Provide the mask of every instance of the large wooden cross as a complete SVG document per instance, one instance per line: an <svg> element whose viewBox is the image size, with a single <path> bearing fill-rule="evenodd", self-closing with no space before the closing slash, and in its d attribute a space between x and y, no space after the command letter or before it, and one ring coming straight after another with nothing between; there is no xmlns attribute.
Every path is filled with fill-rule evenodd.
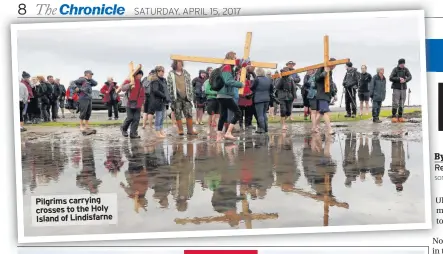
<svg viewBox="0 0 443 254"><path fill-rule="evenodd" d="M296 73L300 73L316 69L323 67L329 67L348 63L350 60L349 58L332 61L328 60L330 59L329 52L329 36L325 34L324 39L324 58L322 63L317 64L301 68L286 72L283 72L279 74L274 74L272 77L273 79L278 78L284 76L288 76ZM330 82L329 71L326 78L325 79L325 92L329 92L330 90Z"/></svg>
<svg viewBox="0 0 443 254"><path fill-rule="evenodd" d="M220 64L224 64L235 65L235 60L230 60L222 58L203 57L193 56L175 55L171 55L170 60L177 60L193 62L207 63ZM250 56L250 50L252 38L252 32L247 32L243 55L243 59L248 59ZM276 69L278 64L274 63L261 62L251 61L250 65L256 67L266 68L271 69ZM246 77L247 72L246 67L243 67L241 71L240 82L245 83ZM243 94L243 88L239 89L239 94Z"/></svg>
<svg viewBox="0 0 443 254"><path fill-rule="evenodd" d="M324 182L326 189L325 193L323 197L310 193L298 188L294 188L289 191L308 198L310 198L318 201L322 201L324 204L324 210L323 225L328 227L329 223L329 208L330 206L334 206L342 208L349 209L349 204L344 202L340 202L336 200L336 199L329 196L329 193L331 189L331 182L329 174L325 174L325 178Z"/></svg>
<svg viewBox="0 0 443 254"><path fill-rule="evenodd" d="M143 65L139 64L136 66L135 66L133 61L132 60L129 64L129 75L128 79L132 85L131 84L131 88L134 88L132 87L135 83L135 76L134 76L140 69L141 71L142 66ZM117 94L121 92L122 86L119 86L117 90L116 91Z"/></svg>
<svg viewBox="0 0 443 254"><path fill-rule="evenodd" d="M216 216L216 217L212 216L202 217L189 218L181 219L179 218L175 219L176 224L184 225L190 223L196 224L218 222L228 222L233 221L237 222L244 221L247 229L252 229L252 220L257 220L278 219L278 213L273 213L251 214L249 212L249 204L247 198L247 188L243 184L240 188L240 193L243 198L242 203L242 212L231 215Z"/></svg>

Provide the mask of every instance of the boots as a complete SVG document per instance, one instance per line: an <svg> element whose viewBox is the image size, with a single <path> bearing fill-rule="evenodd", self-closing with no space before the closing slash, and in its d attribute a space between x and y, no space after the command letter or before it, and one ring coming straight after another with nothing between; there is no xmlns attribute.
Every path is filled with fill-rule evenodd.
<svg viewBox="0 0 443 254"><path fill-rule="evenodd" d="M398 121L397 113L397 109L396 108L392 108L392 123L397 123Z"/></svg>
<svg viewBox="0 0 443 254"><path fill-rule="evenodd" d="M382 122L378 117L374 117L373 120L374 123L381 123Z"/></svg>
<svg viewBox="0 0 443 254"><path fill-rule="evenodd" d="M181 120L176 120L177 130L178 128L178 134L180 135L184 135L183 126L182 120L180 119Z"/></svg>
<svg viewBox="0 0 443 254"><path fill-rule="evenodd" d="M193 126L193 122L192 118L188 118L187 120L186 118L187 130L187 134L190 135L198 135L198 133L194 131Z"/></svg>

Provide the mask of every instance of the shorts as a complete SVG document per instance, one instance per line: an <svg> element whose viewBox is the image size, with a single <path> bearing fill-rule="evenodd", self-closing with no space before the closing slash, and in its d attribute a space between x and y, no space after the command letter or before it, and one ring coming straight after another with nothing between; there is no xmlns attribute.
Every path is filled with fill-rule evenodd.
<svg viewBox="0 0 443 254"><path fill-rule="evenodd" d="M369 101L370 96L369 95L368 93L359 93L358 96L359 100L362 101Z"/></svg>
<svg viewBox="0 0 443 254"><path fill-rule="evenodd" d="M324 100L318 100L318 110L316 111L319 111L321 115L322 114L330 112L329 103L328 101Z"/></svg>
<svg viewBox="0 0 443 254"><path fill-rule="evenodd" d="M280 113L281 117L287 117L291 116L293 106L293 101L291 100L282 100L280 103Z"/></svg>
<svg viewBox="0 0 443 254"><path fill-rule="evenodd" d="M317 110L318 108L318 101L315 99L309 99L309 106L311 110Z"/></svg>
<svg viewBox="0 0 443 254"><path fill-rule="evenodd" d="M61 108L65 108L65 100L59 100L59 107Z"/></svg>
<svg viewBox="0 0 443 254"><path fill-rule="evenodd" d="M154 115L155 112L151 109L150 110L149 103L150 99L149 97L145 97L144 106L143 105L144 110L143 112L147 114Z"/></svg>
<svg viewBox="0 0 443 254"><path fill-rule="evenodd" d="M197 97L195 101L195 107L201 109L203 108L204 110L205 106L206 100L205 98Z"/></svg>
<svg viewBox="0 0 443 254"><path fill-rule="evenodd" d="M220 114L220 105L217 99L210 99L207 101L207 105L206 110L209 115Z"/></svg>

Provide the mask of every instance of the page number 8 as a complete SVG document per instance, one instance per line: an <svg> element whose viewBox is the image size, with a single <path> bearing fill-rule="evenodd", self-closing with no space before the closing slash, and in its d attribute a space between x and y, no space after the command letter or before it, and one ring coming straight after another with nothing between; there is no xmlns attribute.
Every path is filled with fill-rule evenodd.
<svg viewBox="0 0 443 254"><path fill-rule="evenodd" d="M25 15L26 13L26 5L23 3L22 3L18 5L18 14L21 15Z"/></svg>

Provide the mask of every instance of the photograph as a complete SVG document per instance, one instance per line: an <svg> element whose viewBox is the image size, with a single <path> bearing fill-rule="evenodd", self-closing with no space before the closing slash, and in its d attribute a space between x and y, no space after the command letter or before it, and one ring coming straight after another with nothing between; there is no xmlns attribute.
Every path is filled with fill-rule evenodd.
<svg viewBox="0 0 443 254"><path fill-rule="evenodd" d="M425 229L431 228L430 199L429 153L424 16L424 11L405 11L282 15L218 18L199 18L19 24L11 25L11 35L17 194L18 242L41 242L189 237ZM114 222L76 225L61 222L42 223L55 207L36 211L35 199L52 199L55 195L87 197L93 201L106 193L116 198ZM83 216L102 218L92 212Z"/></svg>
<svg viewBox="0 0 443 254"><path fill-rule="evenodd" d="M248 248L244 247L234 248L218 247L220 248L209 247L200 247L196 248L186 247L116 247L109 248L111 247L72 247L68 249L59 247L32 247L19 249L18 254L54 254L62 252L68 254L118 254L122 253L129 254L210 254L353 254L357 253L366 254L428 254L428 247L264 247Z"/></svg>

